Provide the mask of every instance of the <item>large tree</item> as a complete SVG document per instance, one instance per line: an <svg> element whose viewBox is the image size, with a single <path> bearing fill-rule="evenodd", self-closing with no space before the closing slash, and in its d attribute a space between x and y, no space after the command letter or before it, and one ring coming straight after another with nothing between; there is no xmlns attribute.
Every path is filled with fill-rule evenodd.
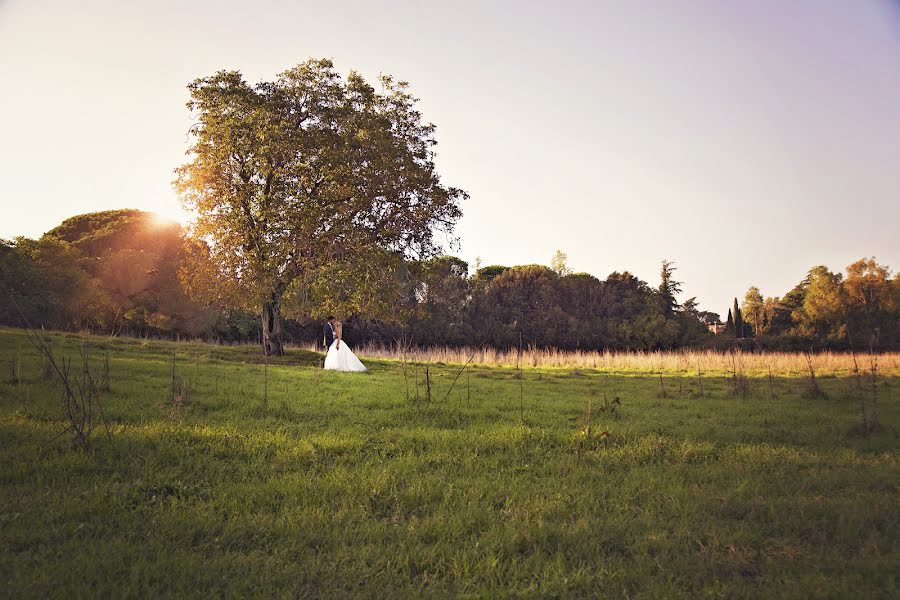
<svg viewBox="0 0 900 600"><path fill-rule="evenodd" d="M434 164L434 125L424 123L406 84L382 75L378 91L354 71L342 80L329 60L310 60L279 75L275 81L249 85L238 71L222 71L191 83L188 107L198 119L191 129L191 160L177 171L176 185L186 205L199 213L195 234L207 245L194 254L214 278L209 286L194 280L191 287L205 297L228 297L230 303L261 308L264 352L282 354L281 311L286 296L306 295L311 286L322 291L334 280L327 272L356 273L377 267L380 260L429 257L441 248L436 232L451 233L461 213L458 203L467 196L462 190L442 185ZM365 302L364 294L346 295L342 308L350 312ZM386 281L391 277L370 277L369 282Z"/></svg>

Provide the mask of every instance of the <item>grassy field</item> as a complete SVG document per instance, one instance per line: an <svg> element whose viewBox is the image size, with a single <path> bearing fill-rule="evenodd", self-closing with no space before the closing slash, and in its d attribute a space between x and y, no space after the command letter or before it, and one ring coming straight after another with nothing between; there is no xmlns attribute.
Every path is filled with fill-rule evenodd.
<svg viewBox="0 0 900 600"><path fill-rule="evenodd" d="M591 368L474 366L456 381L460 366L434 363L420 366L372 357L368 374L322 372L317 355L299 349L266 364L256 349L53 334L55 352L75 357L81 343L90 351L94 372L100 372L108 344L111 390L101 396L111 436L96 428L88 452L67 447L57 386L43 376L43 363L19 330L0 329L0 595L7 597L137 596L370 597L585 597L624 598L897 597L900 549L898 368L896 358L882 360L876 385L881 431L862 433L854 380L844 366L816 373L825 397L811 397L803 369L748 368L744 394L734 388L727 360L703 366L670 361L643 369L610 363ZM177 377L181 406L171 404L173 353Z"/></svg>

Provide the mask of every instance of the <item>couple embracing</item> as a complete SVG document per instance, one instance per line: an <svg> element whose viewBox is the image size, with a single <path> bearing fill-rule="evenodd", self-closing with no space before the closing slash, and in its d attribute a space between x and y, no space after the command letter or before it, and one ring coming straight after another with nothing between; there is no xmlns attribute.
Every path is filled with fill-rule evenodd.
<svg viewBox="0 0 900 600"><path fill-rule="evenodd" d="M342 324L333 317L329 316L324 326L324 345L327 351L324 363L324 369L351 372L365 372L367 369L342 339Z"/></svg>

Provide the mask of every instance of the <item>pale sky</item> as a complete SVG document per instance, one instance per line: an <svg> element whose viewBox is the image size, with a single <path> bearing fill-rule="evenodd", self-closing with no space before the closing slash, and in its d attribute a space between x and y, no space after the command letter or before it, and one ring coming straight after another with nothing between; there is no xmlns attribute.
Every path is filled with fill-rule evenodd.
<svg viewBox="0 0 900 600"><path fill-rule="evenodd" d="M38 236L72 214L132 206L183 219L170 183L187 147L186 84L220 69L239 69L251 83L265 79L309 57L331 57L342 74L354 68L372 81L382 72L409 81L427 120L437 124L438 165L446 183L470 192L459 227L463 259L490 264L548 264L557 247L568 254L571 268L604 278L614 270L629 270L655 286L661 259L675 260L686 297L698 296L702 308L725 314L732 298L756 284L764 295L783 295L817 263L839 270L860 257L873 255L897 271L900 263L900 10L891 0L782 0L482 2L246 0L0 0L0 237Z"/></svg>

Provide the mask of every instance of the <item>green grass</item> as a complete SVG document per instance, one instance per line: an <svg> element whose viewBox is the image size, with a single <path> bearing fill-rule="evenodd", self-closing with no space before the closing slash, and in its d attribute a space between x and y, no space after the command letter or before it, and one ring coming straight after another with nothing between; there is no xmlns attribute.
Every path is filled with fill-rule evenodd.
<svg viewBox="0 0 900 600"><path fill-rule="evenodd" d="M820 377L827 399L806 399L801 377L776 377L774 401L766 378L751 379L748 398L732 397L725 372L704 374L705 396L699 397L696 373L667 372L664 398L655 373L527 368L521 380L512 369L476 367L443 399L460 367L431 364L432 401L425 401L422 367L417 402L412 366L408 367L409 399L400 363L370 361L367 375L323 372L315 355L299 350L265 365L255 348L118 339L110 341L112 390L101 398L112 436L97 428L90 451L72 450L63 436L58 388L43 378L41 361L19 330L0 329L0 595L8 597L134 596L373 597L803 597L897 597L900 528L897 373L884 373L878 384L881 432L862 436L850 378ZM56 351L72 355L84 340L98 369L106 338L53 334ZM170 407L172 352L179 375L191 390L179 411ZM10 367L18 355L23 367L21 384ZM622 400L615 413L602 407L616 395ZM263 404L263 370L268 377L267 402ZM591 432L584 432L590 403Z"/></svg>

